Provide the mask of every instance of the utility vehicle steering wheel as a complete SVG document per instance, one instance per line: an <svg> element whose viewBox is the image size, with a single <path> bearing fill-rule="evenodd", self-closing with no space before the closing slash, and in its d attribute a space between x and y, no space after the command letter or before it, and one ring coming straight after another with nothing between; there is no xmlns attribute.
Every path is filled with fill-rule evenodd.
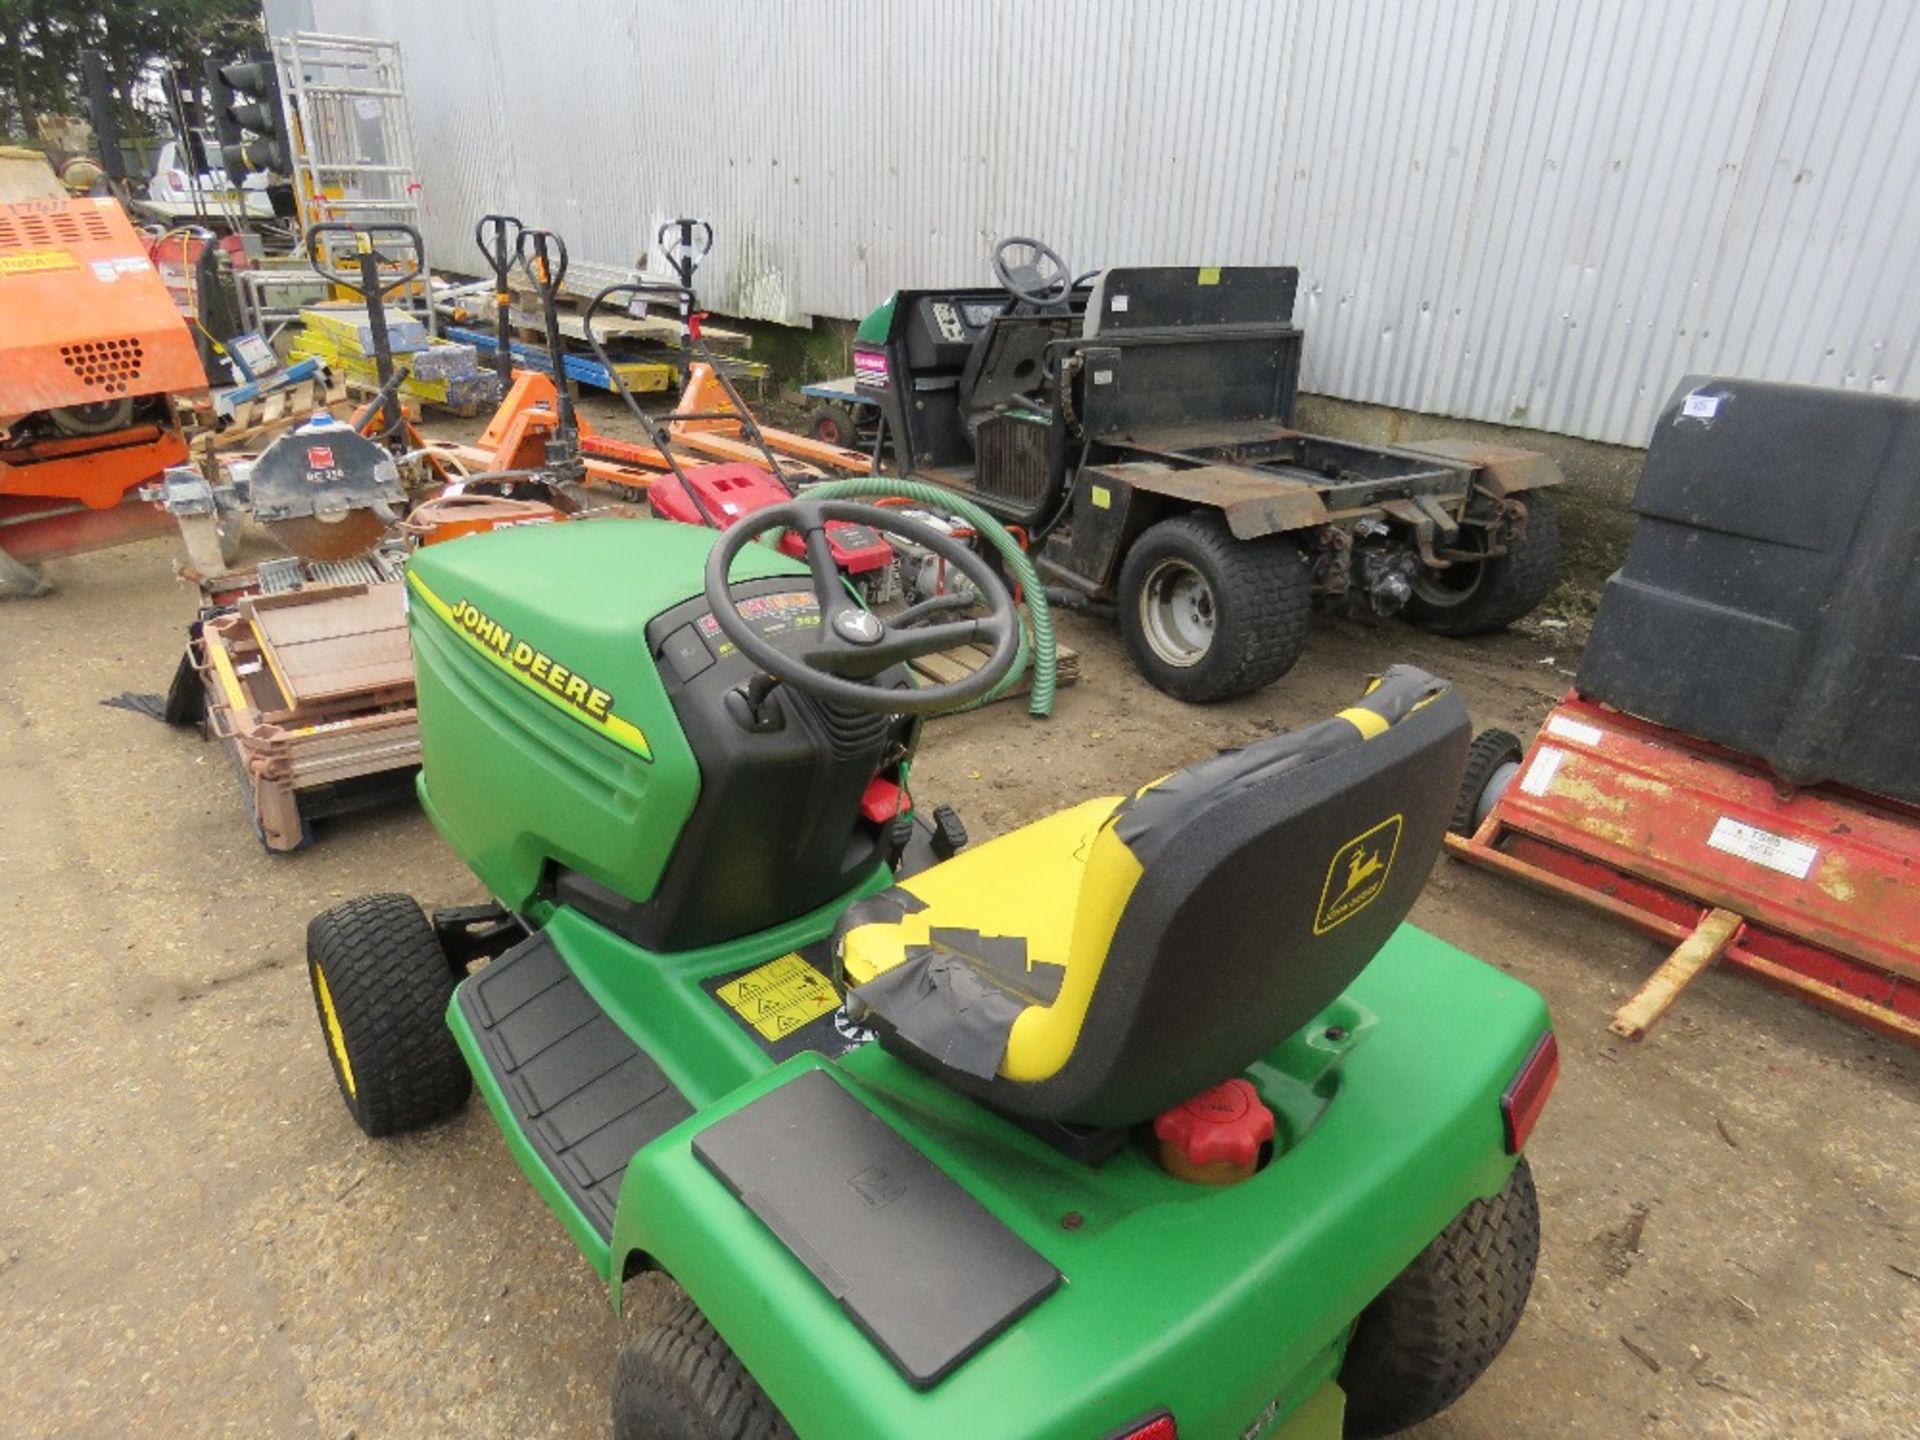
<svg viewBox="0 0 1920 1440"><path fill-rule="evenodd" d="M705 568L705 598L723 635L768 675L824 701L868 713L921 715L944 711L983 696L1009 673L1018 655L1020 621L1012 597L983 559L959 540L895 510L845 501L799 499L749 513L720 533ZM966 577L976 593L937 595L885 619L866 609L849 594L834 559L826 529L828 521L845 522L908 541L930 551ZM730 589L729 574L741 550L758 536L785 529L801 534L819 613L818 641L798 653L775 647L740 614ZM987 662L961 680L904 690L874 684L880 674L896 664L973 642L989 648ZM981 601L989 607L986 615L931 624L923 623Z"/></svg>
<svg viewBox="0 0 1920 1440"><path fill-rule="evenodd" d="M1030 238L1014 236L1003 239L994 247L991 262L996 281L1013 297L1037 306L1051 306L1065 301L1072 292L1072 271L1058 253L1042 242Z"/></svg>

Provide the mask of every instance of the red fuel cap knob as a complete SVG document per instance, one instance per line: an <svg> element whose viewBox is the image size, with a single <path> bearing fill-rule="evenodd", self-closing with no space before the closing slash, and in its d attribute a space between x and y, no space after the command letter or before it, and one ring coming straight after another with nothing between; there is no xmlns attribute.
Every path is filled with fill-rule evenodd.
<svg viewBox="0 0 1920 1440"><path fill-rule="evenodd" d="M1160 1114L1154 1122L1154 1133L1160 1145L1162 1163L1172 1174L1204 1183L1229 1183L1250 1176L1257 1168L1261 1147L1275 1136L1274 1117L1248 1081L1234 1077Z"/></svg>

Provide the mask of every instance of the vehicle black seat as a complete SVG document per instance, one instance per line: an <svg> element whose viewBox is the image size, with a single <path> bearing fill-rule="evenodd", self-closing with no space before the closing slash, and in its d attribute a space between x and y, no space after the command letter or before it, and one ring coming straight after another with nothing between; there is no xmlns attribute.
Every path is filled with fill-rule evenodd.
<svg viewBox="0 0 1920 1440"><path fill-rule="evenodd" d="M1625 564L1608 583L1576 682L1581 694L1645 719L1758 757L1792 784L1833 783L1920 803L1920 586L1920 399L1696 375L1682 380L1657 422L1633 503L1638 519Z"/></svg>
<svg viewBox="0 0 1920 1440"><path fill-rule="evenodd" d="M1035 1119L1099 1126L1135 1124L1240 1071L1318 1016L1347 987L1406 916L1441 845L1470 735L1466 711L1443 680L1397 665L1338 717L1189 766L1129 796L1094 800L1039 821L912 877L848 910L836 941L838 976L888 1048L996 1108Z"/></svg>
<svg viewBox="0 0 1920 1440"><path fill-rule="evenodd" d="M962 414L974 420L1018 399L1035 402L1045 376L1045 352L1050 343L1065 336L1073 326L1072 317L1050 314L1007 314L994 318L982 339L969 354L960 378L958 398Z"/></svg>

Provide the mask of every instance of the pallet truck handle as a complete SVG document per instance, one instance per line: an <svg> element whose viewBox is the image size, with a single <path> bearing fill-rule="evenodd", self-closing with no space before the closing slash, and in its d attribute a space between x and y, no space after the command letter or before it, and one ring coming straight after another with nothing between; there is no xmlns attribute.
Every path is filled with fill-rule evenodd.
<svg viewBox="0 0 1920 1440"><path fill-rule="evenodd" d="M518 217L502 214L487 214L477 222L474 234L476 243L489 264L501 289L505 288L514 259L518 252L519 237L527 227Z"/></svg>
<svg viewBox="0 0 1920 1440"><path fill-rule="evenodd" d="M306 254L317 273L361 297L366 306L380 394L383 398L381 439L396 455L405 444L402 433L406 421L397 390L410 370L394 365L386 320L385 299L387 293L416 279L424 272L424 242L414 226L393 222L359 225L342 222L323 222L308 228ZM358 270L357 280L331 265L331 248L327 248L328 261L322 261L321 237L331 234L350 237ZM401 236L408 244L407 252L398 256L381 251L377 242L380 236ZM404 267L390 280L382 279L382 264ZM356 430L365 422L356 420Z"/></svg>
<svg viewBox="0 0 1920 1440"><path fill-rule="evenodd" d="M475 241L491 269L495 283L495 343L494 366L502 398L511 389L513 366L510 280L520 238L527 228L517 216L488 213L475 226Z"/></svg>
<svg viewBox="0 0 1920 1440"><path fill-rule="evenodd" d="M521 229L516 246L516 256L541 301L543 325L556 392L557 433L547 447L547 468L563 479L583 479L584 472L577 421L570 387L565 372L565 344L560 332L557 304L568 269L568 251L563 237L547 229Z"/></svg>
<svg viewBox="0 0 1920 1440"><path fill-rule="evenodd" d="M613 387L645 430L650 441L660 453L705 524L717 531L724 528L707 506L673 451L668 427L642 405L632 392L623 375L607 351L595 326L596 316L613 296L622 295L636 297L659 293L660 287L643 282L620 282L604 287L590 299L582 316L582 327L586 340L611 380Z"/></svg>
<svg viewBox="0 0 1920 1440"><path fill-rule="evenodd" d="M563 286L568 267L568 251L563 238L551 230L522 228L514 250L523 270L542 299L549 301L556 299Z"/></svg>
<svg viewBox="0 0 1920 1440"><path fill-rule="evenodd" d="M681 275L683 284L691 283L687 275L712 251L714 232L710 223L701 219L683 218L663 223L657 232L656 241L663 254ZM677 244L668 242L670 234L677 230L681 233ZM697 243L694 237L697 230L701 237ZM691 266L684 265L684 260L691 260Z"/></svg>
<svg viewBox="0 0 1920 1440"><path fill-rule="evenodd" d="M362 225L329 221L308 227L305 254L316 271L329 281L369 300L376 292L380 297L420 276L424 270L424 242L415 226L397 223ZM357 263L352 272L332 264L333 247L322 248L322 238L333 234L349 241ZM404 253L395 255L382 250L376 240L382 236L400 236L408 242ZM382 265L404 266L402 273L383 281L379 270Z"/></svg>

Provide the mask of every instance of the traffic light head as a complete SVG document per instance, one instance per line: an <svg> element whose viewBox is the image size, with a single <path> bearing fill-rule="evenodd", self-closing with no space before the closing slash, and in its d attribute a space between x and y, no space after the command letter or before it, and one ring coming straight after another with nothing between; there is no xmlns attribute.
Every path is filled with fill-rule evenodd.
<svg viewBox="0 0 1920 1440"><path fill-rule="evenodd" d="M250 174L261 172L284 176L291 172L291 156L281 104L277 72L270 57L223 64L209 56L205 73L212 100L212 115L223 167L233 185L240 186Z"/></svg>

